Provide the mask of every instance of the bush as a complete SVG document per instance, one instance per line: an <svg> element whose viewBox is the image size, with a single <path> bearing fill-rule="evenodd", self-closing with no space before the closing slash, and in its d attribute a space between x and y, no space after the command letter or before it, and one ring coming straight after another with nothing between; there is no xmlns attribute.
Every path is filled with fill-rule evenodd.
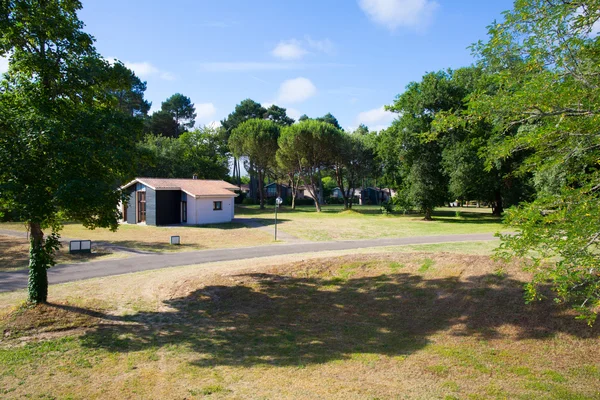
<svg viewBox="0 0 600 400"><path fill-rule="evenodd" d="M242 204L247 205L254 205L258 204L258 203L254 201L255 200L249 197L247 197L242 200Z"/></svg>
<svg viewBox="0 0 600 400"><path fill-rule="evenodd" d="M331 197L330 196L327 200L327 203L330 204L344 204L343 198Z"/></svg>
<svg viewBox="0 0 600 400"><path fill-rule="evenodd" d="M392 201L385 201L381 203L380 209L382 213L382 214L387 215L391 214L395 209L395 207Z"/></svg>
<svg viewBox="0 0 600 400"><path fill-rule="evenodd" d="M306 198L302 199L296 199L295 204L296 206L313 205L314 205L314 200L311 198ZM291 205L291 202L290 203Z"/></svg>
<svg viewBox="0 0 600 400"><path fill-rule="evenodd" d="M405 214L410 212L410 211L414 210L415 206L404 191L400 191L397 195L392 198L389 203L391 203L393 210L401 211Z"/></svg>

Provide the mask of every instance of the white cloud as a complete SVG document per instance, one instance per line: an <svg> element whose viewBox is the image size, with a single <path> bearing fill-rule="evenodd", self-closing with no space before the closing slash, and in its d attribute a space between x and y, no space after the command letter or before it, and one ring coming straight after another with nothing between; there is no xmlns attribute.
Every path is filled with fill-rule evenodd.
<svg viewBox="0 0 600 400"><path fill-rule="evenodd" d="M382 107L374 109L359 113L356 119L356 125L362 124L367 125L370 129L375 130L380 130L386 128L393 121L396 116L396 114L385 110L383 106Z"/></svg>
<svg viewBox="0 0 600 400"><path fill-rule="evenodd" d="M292 39L293 40L281 41L279 42L276 47L272 50L271 54L276 57L286 61L291 60L298 60L304 57L308 52L302 45L298 40Z"/></svg>
<svg viewBox="0 0 600 400"><path fill-rule="evenodd" d="M439 4L434 0L358 0L359 5L365 14L374 22L383 26L392 31L400 27L416 29L421 30L427 27L431 22L434 12L439 8Z"/></svg>
<svg viewBox="0 0 600 400"><path fill-rule="evenodd" d="M2 74L8 71L9 63L9 62L8 58L2 57L0 57L0 74Z"/></svg>
<svg viewBox="0 0 600 400"><path fill-rule="evenodd" d="M310 36L306 36L305 39L309 46L311 48L317 51L328 54L333 54L335 49L334 45L332 41L328 39L318 40L313 40Z"/></svg>
<svg viewBox="0 0 600 400"><path fill-rule="evenodd" d="M311 53L306 49L309 48L316 52L329 54L333 54L334 50L334 46L332 41L328 39L318 40L313 40L310 36L306 36L304 40L293 39L280 41L270 54L285 61L298 60Z"/></svg>
<svg viewBox="0 0 600 400"><path fill-rule="evenodd" d="M206 126L211 128L216 129L220 127L221 127L221 122L217 120L218 121L212 121L205 125Z"/></svg>
<svg viewBox="0 0 600 400"><path fill-rule="evenodd" d="M300 111L294 108L287 108L286 110L286 114L290 117L297 121L299 121L298 120L302 114Z"/></svg>
<svg viewBox="0 0 600 400"><path fill-rule="evenodd" d="M283 103L299 103L305 101L316 94L317 90L314 84L309 79L302 77L298 77L298 78L287 80L282 83L279 90L278 100Z"/></svg>
<svg viewBox="0 0 600 400"><path fill-rule="evenodd" d="M141 78L147 79L148 78L157 77L163 80L175 80L175 77L172 73L160 70L149 62L133 62L125 61L124 65L135 72L135 74Z"/></svg>
<svg viewBox="0 0 600 400"><path fill-rule="evenodd" d="M216 114L217 110L213 103L211 102L212 103L207 103L195 104L195 108L197 116L196 118L198 121L209 120Z"/></svg>

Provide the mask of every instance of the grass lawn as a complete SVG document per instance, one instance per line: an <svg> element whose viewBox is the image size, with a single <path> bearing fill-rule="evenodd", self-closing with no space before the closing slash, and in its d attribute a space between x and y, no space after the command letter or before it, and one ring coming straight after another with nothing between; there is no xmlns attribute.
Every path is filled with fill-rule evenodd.
<svg viewBox="0 0 600 400"><path fill-rule="evenodd" d="M278 228L285 232L303 239L314 241L369 239L385 237L402 237L453 234L484 233L490 232L494 233L503 229L500 218L492 216L490 208L440 208L434 212L434 221L423 221L423 215L415 214L402 215L404 214L382 215L379 206L354 206L352 211L344 211L341 205L324 206L322 213L317 213L314 206L299 206L295 211L288 207L282 208L278 214ZM264 210L260 210L258 206L238 206L235 215L255 218L265 225L272 225L274 221L274 206L269 206Z"/></svg>
<svg viewBox="0 0 600 400"><path fill-rule="evenodd" d="M25 292L0 294L0 396L7 399L23 397L89 399L153 398L394 399L398 398L481 399L515 398L600 399L600 330L574 320L572 312L548 302L525 305L521 286L528 277L515 265L504 266L502 274L487 255L440 252L444 247L471 253L489 252L490 244L446 244L416 252L398 252L398 248L371 250L371 254L300 255L168 269L51 286L50 305L33 309L21 307Z"/></svg>
<svg viewBox="0 0 600 400"><path fill-rule="evenodd" d="M211 249L234 247L245 247L259 245L271 244L273 240L269 234L260 230L248 228L243 225L235 223L195 226L162 227L124 224L120 226L117 232L112 232L107 229L100 229L90 230L85 228L80 224L68 223L60 233L62 237L74 239L89 239L93 241L100 241L124 247L156 252L171 251ZM0 223L0 229L7 229L25 231L25 226L20 223ZM180 235L182 244L179 246L173 246L169 244L171 235Z"/></svg>
<svg viewBox="0 0 600 400"><path fill-rule="evenodd" d="M0 272L14 271L28 268L29 256L29 243L27 239L22 238L18 238L0 235ZM111 258L119 258L126 257L127 253L114 253L108 249L100 247L96 247L93 253L89 254L69 254L67 246L63 246L57 254L57 263L77 263L90 261L103 260Z"/></svg>

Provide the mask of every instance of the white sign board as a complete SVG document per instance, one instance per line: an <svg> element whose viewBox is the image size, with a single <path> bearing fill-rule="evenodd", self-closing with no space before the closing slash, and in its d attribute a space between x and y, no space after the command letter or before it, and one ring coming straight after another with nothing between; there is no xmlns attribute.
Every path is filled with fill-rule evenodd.
<svg viewBox="0 0 600 400"><path fill-rule="evenodd" d="M276 202L277 206L281 205L283 203L283 199L281 197L277 197L276 200Z"/></svg>

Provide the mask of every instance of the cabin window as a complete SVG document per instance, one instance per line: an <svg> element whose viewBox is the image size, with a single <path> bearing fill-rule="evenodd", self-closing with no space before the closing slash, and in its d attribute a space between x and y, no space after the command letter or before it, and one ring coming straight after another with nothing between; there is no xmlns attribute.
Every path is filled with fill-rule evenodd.
<svg viewBox="0 0 600 400"><path fill-rule="evenodd" d="M220 201L214 201L213 204L213 210L217 211L222 210L222 202Z"/></svg>

